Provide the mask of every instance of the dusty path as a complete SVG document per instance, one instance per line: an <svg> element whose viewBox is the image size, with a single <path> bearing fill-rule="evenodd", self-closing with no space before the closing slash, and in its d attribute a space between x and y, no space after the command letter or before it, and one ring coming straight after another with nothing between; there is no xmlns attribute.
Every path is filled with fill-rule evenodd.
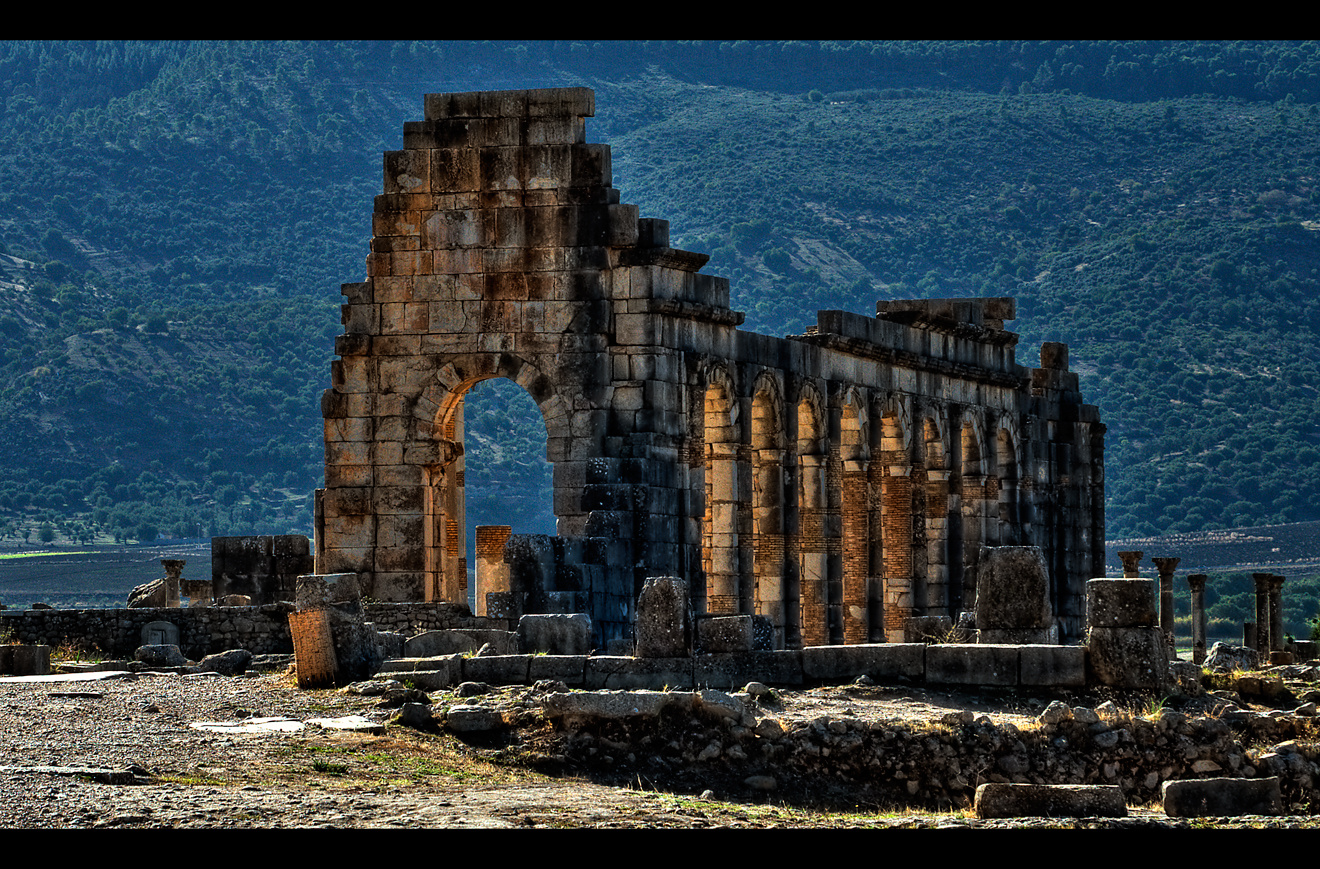
<svg viewBox="0 0 1320 869"><path fill-rule="evenodd" d="M729 802L635 787L611 787L572 777L548 777L509 762L500 749L467 745L452 737L384 725L394 712L373 699L331 691L299 692L285 676L242 677L143 675L88 682L0 682L0 828L136 827L141 828L259 827L612 827L639 828L911 826L1008 826L1008 822L980 822L960 814L878 813L873 806L843 814L782 805L769 796L758 802ZM983 703L972 697L897 689L845 687L783 693L783 718L794 720L829 715L928 721L967 707L998 722L1029 720L1031 707ZM1082 823L1105 826L1180 825L1156 813L1138 811L1125 820ZM307 723L359 714L375 727L346 732ZM257 722L282 718L257 731L198 729L204 722ZM1072 821L1015 821L1012 826L1073 826ZM1266 825L1298 826L1299 819L1283 819ZM92 776L71 774L70 767L86 768Z"/></svg>

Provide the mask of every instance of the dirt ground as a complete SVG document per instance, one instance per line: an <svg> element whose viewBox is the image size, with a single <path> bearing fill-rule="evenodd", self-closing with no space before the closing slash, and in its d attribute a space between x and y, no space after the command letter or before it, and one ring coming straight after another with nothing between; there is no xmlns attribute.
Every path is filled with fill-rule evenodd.
<svg viewBox="0 0 1320 869"><path fill-rule="evenodd" d="M932 814L891 807L858 805L848 810L784 804L771 793L749 800L746 795L675 793L646 781L609 785L571 773L551 777L535 771L507 747L471 745L450 735L426 733L387 723L397 710L380 706L379 699L332 691L299 691L289 676L141 675L86 681L0 681L0 828L715 828L1203 826L1170 820L1154 809L1134 809L1130 818L1098 821L980 821L962 813ZM810 720L825 714L926 722L965 708L998 722L1026 723L1044 706L1041 698L993 697L909 689L843 687L781 693L783 720ZM1255 819L1228 826L1311 826L1309 819ZM360 730L347 730L315 723L360 715Z"/></svg>

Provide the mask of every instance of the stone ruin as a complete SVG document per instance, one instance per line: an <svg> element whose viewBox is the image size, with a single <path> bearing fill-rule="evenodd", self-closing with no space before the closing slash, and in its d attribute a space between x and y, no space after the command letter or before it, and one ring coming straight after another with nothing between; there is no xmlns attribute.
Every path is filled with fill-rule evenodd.
<svg viewBox="0 0 1320 869"><path fill-rule="evenodd" d="M382 601L450 601L512 619L533 612L589 613L599 646L632 638L638 597L649 577L683 576L694 616L752 615L768 624L774 649L905 640L914 616L958 620L976 609L983 548L1029 546L1041 551L1052 626L1033 613L1021 630L1055 630L1063 643L1082 639L1087 579L1104 575L1104 427L1094 406L1084 403L1064 344L1044 343L1036 369L1016 364L1012 298L882 300L874 316L824 310L803 334L778 337L739 330L744 314L730 309L729 280L700 272L709 256L670 247L668 221L643 217L613 189L609 146L585 141L585 119L594 113L594 93L586 88L426 95L423 121L405 123L403 149L384 154L384 193L376 197L366 281L347 284L330 390L323 394L327 483L316 499L315 573L357 575L363 594ZM541 408L553 472L556 537L504 534L504 569L480 570L470 590L465 553L463 403L472 385L500 376L521 385Z"/></svg>

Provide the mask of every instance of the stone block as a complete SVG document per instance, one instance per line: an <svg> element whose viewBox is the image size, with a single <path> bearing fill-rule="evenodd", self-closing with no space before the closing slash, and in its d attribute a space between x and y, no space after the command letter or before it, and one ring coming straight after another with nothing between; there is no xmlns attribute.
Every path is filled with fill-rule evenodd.
<svg viewBox="0 0 1320 869"><path fill-rule="evenodd" d="M995 783L987 783L976 787L973 811L979 818L1050 817L1127 817L1127 811L1121 787L1114 785L1050 785Z"/></svg>
<svg viewBox="0 0 1320 869"><path fill-rule="evenodd" d="M1163 782L1161 789L1164 813L1171 817L1229 817L1247 815L1279 815L1284 812L1279 777L1254 779L1215 778L1191 780L1171 780Z"/></svg>
<svg viewBox="0 0 1320 869"><path fill-rule="evenodd" d="M690 687L693 683L693 661L691 657L673 658L636 658L624 656L595 655L587 658L585 672L585 687L590 690L602 689L623 690L645 689L658 690L669 688Z"/></svg>
<svg viewBox="0 0 1320 869"><path fill-rule="evenodd" d="M496 655L511 655L517 653L517 642L514 632L480 629L449 629L423 632L405 640L403 654L408 658L475 652L489 643Z"/></svg>
<svg viewBox="0 0 1320 869"><path fill-rule="evenodd" d="M586 684L585 675L586 664L589 659L586 655L559 655L555 654L541 655L530 655L528 681L533 684L542 680L552 680L559 681L570 687L580 687Z"/></svg>
<svg viewBox="0 0 1320 869"><path fill-rule="evenodd" d="M780 650L776 651L757 651L745 653L697 654L692 659L694 686L736 690L753 681L782 686L799 686L803 684L803 650Z"/></svg>
<svg viewBox="0 0 1320 869"><path fill-rule="evenodd" d="M803 673L807 680L828 683L849 682L864 674L880 682L899 680L921 680L925 675L927 646L922 643L879 643L849 645L811 646L801 650Z"/></svg>
<svg viewBox="0 0 1320 869"><path fill-rule="evenodd" d="M1033 546L981 547L976 590L976 626L978 630L1047 629L1053 624L1048 570L1041 548Z"/></svg>
<svg viewBox="0 0 1320 869"><path fill-rule="evenodd" d="M1013 685L1017 683L1019 671L1019 647L1014 645L970 644L932 644L925 649L926 682L938 684L981 685Z"/></svg>
<svg viewBox="0 0 1320 869"><path fill-rule="evenodd" d="M701 617L696 622L696 647L706 653L733 653L750 652L754 647L754 638L752 617L747 615Z"/></svg>
<svg viewBox="0 0 1320 869"><path fill-rule="evenodd" d="M43 676L51 673L50 658L50 647L46 645L35 645L25 644L12 646L10 665L14 676ZM177 655L178 651L177 645L172 647Z"/></svg>
<svg viewBox="0 0 1320 869"><path fill-rule="evenodd" d="M1158 624L1155 584L1149 579L1119 579L1093 578L1087 582L1087 620L1089 627L1122 628L1146 627Z"/></svg>
<svg viewBox="0 0 1320 869"><path fill-rule="evenodd" d="M519 647L525 653L546 653L554 655L588 655L592 649L592 624L590 616L583 613L567 614L528 614L520 617L516 633Z"/></svg>
<svg viewBox="0 0 1320 869"><path fill-rule="evenodd" d="M677 577L653 577L646 580L637 599L634 632L636 640L634 654L640 658L669 658L684 657L690 654L690 609L686 581Z"/></svg>
<svg viewBox="0 0 1320 869"><path fill-rule="evenodd" d="M529 671L529 655L502 655L500 656L480 656L463 659L463 680L481 682L496 685L508 685L527 684Z"/></svg>
<svg viewBox="0 0 1320 869"><path fill-rule="evenodd" d="M1034 644L1021 646L1019 653L1019 684L1025 687L1060 687L1079 688L1085 686L1086 672L1086 647Z"/></svg>
<svg viewBox="0 0 1320 869"><path fill-rule="evenodd" d="M1162 690L1168 683L1168 653L1159 627L1092 627L1088 633L1087 654L1088 678L1111 687L1134 689Z"/></svg>

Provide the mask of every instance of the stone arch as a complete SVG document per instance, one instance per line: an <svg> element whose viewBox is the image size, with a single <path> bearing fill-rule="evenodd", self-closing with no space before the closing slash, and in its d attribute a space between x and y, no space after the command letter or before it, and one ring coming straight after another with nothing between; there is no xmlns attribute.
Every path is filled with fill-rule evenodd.
<svg viewBox="0 0 1320 869"><path fill-rule="evenodd" d="M556 492L560 489L571 442L569 406L553 388L553 381L534 363L511 354L471 354L452 355L439 361L436 375L411 405L413 438L403 445L401 462L405 467L414 463L421 466L423 575L424 599L466 603L468 598L466 547L467 543L463 409L465 397L475 384L503 377L525 389L540 408L547 435L547 460L552 463ZM584 519L579 501L555 496L553 508L558 522ZM485 596L482 589L475 589L476 613L485 616Z"/></svg>
<svg viewBox="0 0 1320 869"><path fill-rule="evenodd" d="M783 648L786 644L788 623L786 607L787 593L784 527L784 410L782 385L776 373L766 370L758 374L753 386L749 436L752 470L752 531L753 535L752 574L755 587L755 612L769 619L775 633L775 648Z"/></svg>

